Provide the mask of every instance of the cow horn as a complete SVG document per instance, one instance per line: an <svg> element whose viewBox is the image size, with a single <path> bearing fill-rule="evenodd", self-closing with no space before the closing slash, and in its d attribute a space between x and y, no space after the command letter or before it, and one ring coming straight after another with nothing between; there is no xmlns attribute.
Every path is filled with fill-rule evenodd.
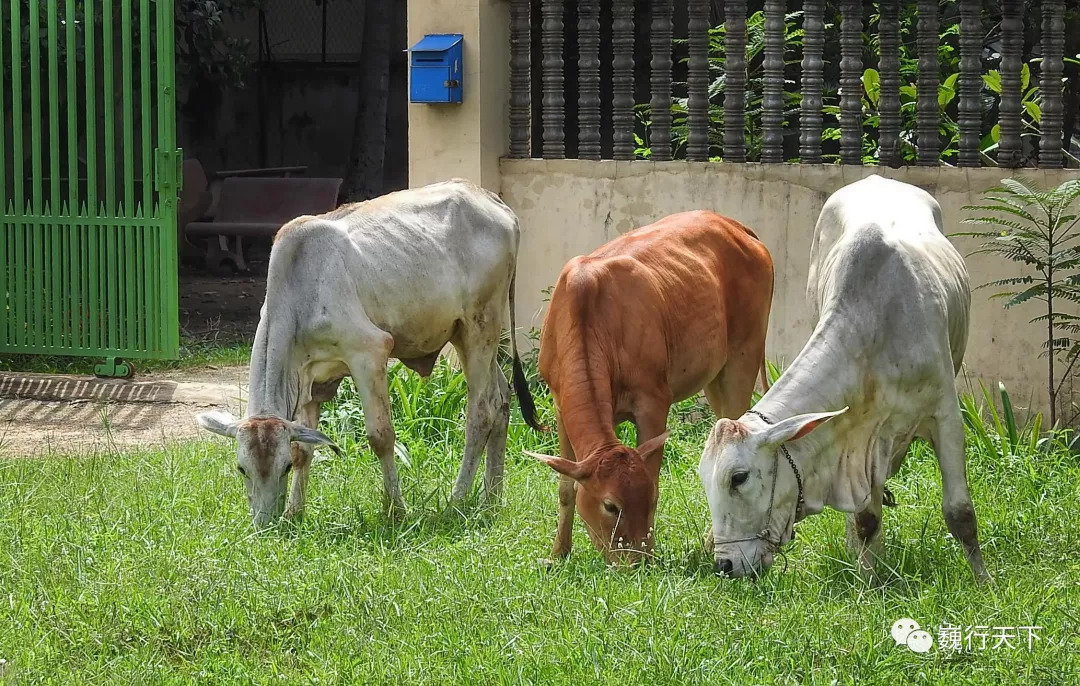
<svg viewBox="0 0 1080 686"><path fill-rule="evenodd" d="M534 458L541 461L546 462L553 459L558 459L557 456L554 456L531 451L527 450L523 450L524 454Z"/></svg>

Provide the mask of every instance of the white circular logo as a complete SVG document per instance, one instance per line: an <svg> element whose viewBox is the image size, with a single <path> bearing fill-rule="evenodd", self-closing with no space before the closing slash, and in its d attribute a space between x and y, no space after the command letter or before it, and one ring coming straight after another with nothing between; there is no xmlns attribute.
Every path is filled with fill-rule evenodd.
<svg viewBox="0 0 1080 686"><path fill-rule="evenodd" d="M929 632L920 629L913 631L908 635L906 643L911 651L922 654L929 652L933 643L933 638Z"/></svg>
<svg viewBox="0 0 1080 686"><path fill-rule="evenodd" d="M890 634L897 645L904 645L914 652L922 654L929 652L933 644L933 637L928 631L922 630L917 621L906 617L897 620L892 624Z"/></svg>
<svg viewBox="0 0 1080 686"><path fill-rule="evenodd" d="M891 635L897 645L906 645L907 638L911 633L920 629L920 625L914 620L910 618L902 618L897 620L892 624Z"/></svg>

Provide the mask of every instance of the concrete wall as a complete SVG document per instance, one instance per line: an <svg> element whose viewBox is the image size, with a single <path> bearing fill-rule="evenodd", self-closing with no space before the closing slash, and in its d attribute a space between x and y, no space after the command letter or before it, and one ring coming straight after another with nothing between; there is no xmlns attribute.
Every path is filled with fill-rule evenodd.
<svg viewBox="0 0 1080 686"><path fill-rule="evenodd" d="M804 344L813 326L804 301L814 223L829 193L873 172L926 188L942 205L946 233L962 230L963 206L977 201L984 190L997 184L1006 171L996 169L906 168L895 170L872 167L695 163L634 161L502 160L501 194L520 216L523 232L517 280L518 325L524 329L541 326L545 297L541 291L554 284L564 263L574 256L588 252L621 233L679 211L705 208L733 217L754 229L772 253L777 275L767 351L769 357L789 364ZM1044 330L1027 322L1039 313L1032 305L1008 311L988 299L990 289L973 292L971 330L965 364L969 375L1005 383L1017 405L1045 406L1045 362L1038 357ZM967 260L973 286L1016 273L1012 265L995 258L974 255ZM1024 171L1024 176L1054 186L1076 175L1074 171ZM970 239L953 239L965 255L975 246Z"/></svg>

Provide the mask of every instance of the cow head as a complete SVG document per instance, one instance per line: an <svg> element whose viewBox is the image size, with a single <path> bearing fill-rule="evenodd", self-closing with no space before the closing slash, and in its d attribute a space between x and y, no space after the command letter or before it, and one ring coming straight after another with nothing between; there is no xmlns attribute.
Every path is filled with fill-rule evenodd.
<svg viewBox="0 0 1080 686"><path fill-rule="evenodd" d="M722 419L717 422L707 440L699 466L699 472L709 504L714 542L714 566L718 573L736 577L760 574L771 566L775 549L791 538L796 517L798 490L794 471L779 451L782 445L800 439L828 420L844 412L846 408L837 412L801 414L770 425L756 419L738 420ZM799 460L797 450L793 457L798 467Z"/></svg>
<svg viewBox="0 0 1080 686"><path fill-rule="evenodd" d="M283 513L289 476L294 464L291 442L328 445L337 452L341 451L330 438L320 432L297 423L272 416L258 416L240 420L225 412L213 411L197 415L198 425L209 432L238 439L237 468L243 478L255 526L260 529Z"/></svg>
<svg viewBox="0 0 1080 686"><path fill-rule="evenodd" d="M642 444L635 449L620 445L598 449L579 462L551 456L529 453L561 474L571 478L576 482L576 506L594 545L613 564L638 562L651 554L654 542L653 528L658 494L658 478L664 443L669 434L665 433Z"/></svg>

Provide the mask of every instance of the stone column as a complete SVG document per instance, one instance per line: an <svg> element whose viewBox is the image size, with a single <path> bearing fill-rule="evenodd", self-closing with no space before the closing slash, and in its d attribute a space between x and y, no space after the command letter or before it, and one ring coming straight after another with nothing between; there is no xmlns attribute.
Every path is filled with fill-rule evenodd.
<svg viewBox="0 0 1080 686"><path fill-rule="evenodd" d="M430 33L461 33L464 37L464 91L462 104L409 104L409 185L416 187L457 177L467 179L495 192L500 190L499 159L508 153L509 137L509 3L505 0L408 0L408 47Z"/></svg>

